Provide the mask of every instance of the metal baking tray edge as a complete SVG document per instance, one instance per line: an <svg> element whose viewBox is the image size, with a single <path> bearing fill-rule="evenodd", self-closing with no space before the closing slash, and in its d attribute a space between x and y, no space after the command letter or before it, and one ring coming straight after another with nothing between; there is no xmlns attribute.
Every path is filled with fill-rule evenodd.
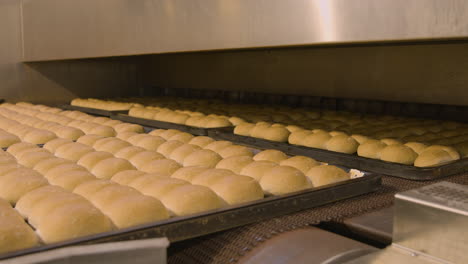
<svg viewBox="0 0 468 264"><path fill-rule="evenodd" d="M97 115L101 116L110 117L113 115L120 113L128 113L128 110L120 110L114 111L104 110L100 109L83 107L70 105L68 104L64 104L64 105L57 106L62 109L76 111L80 111L89 114Z"/></svg>
<svg viewBox="0 0 468 264"><path fill-rule="evenodd" d="M0 255L0 259L6 259L63 247L75 245L92 244L115 241L135 240L156 237L166 237L172 242L180 241L249 224L315 207L375 191L381 186L381 175L366 172L365 176L337 183L285 195L267 197L263 199L243 204L210 211L188 216L177 217L166 220L115 231L107 232L62 242L22 250Z"/></svg>
<svg viewBox="0 0 468 264"><path fill-rule="evenodd" d="M394 163L373 159L358 156L354 155L307 147L280 142L275 142L263 139L237 135L230 131L218 129L210 132L209 136L218 140L227 140L238 144L265 149L277 149L291 155L301 155L313 158L323 162L327 162L331 164L344 166L361 170L418 181L434 180L456 174L468 172L468 157L451 163L440 166L423 168L413 166Z"/></svg>
<svg viewBox="0 0 468 264"><path fill-rule="evenodd" d="M202 128L189 126L181 124L177 124L173 123L160 121L141 118L133 117L126 114L119 113L111 116L112 120L113 119L119 120L124 122L133 123L149 127L164 129L175 129L189 133L198 136L207 136L211 130L224 129L227 127L221 128ZM231 126L226 128L232 128Z"/></svg>

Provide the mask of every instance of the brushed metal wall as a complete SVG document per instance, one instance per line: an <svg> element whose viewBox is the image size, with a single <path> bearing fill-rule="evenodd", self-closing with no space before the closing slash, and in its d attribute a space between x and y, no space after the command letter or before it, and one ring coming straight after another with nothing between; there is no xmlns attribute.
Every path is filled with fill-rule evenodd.
<svg viewBox="0 0 468 264"><path fill-rule="evenodd" d="M137 74L137 58L114 59L116 58L72 61L63 61L23 64L21 21L20 0L0 0L0 97L13 101L24 100L35 102L65 102L77 96L106 96L127 95L137 93L139 85Z"/></svg>
<svg viewBox="0 0 468 264"><path fill-rule="evenodd" d="M333 47L311 47L305 48L195 53L158 55L147 56L143 66L145 85L173 88L187 88L254 91L287 94L304 94L322 96L386 100L393 101L468 105L468 42L438 44L432 43L421 44Z"/></svg>
<svg viewBox="0 0 468 264"><path fill-rule="evenodd" d="M29 61L157 53L261 47L270 47L336 43L444 38L468 38L468 1L464 0L275 0L81 0L23 0L25 44L25 59Z"/></svg>

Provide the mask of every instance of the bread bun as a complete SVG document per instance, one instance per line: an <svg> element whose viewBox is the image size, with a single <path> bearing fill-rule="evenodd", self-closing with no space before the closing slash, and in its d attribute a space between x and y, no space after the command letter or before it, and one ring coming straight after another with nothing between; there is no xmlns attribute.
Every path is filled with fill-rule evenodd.
<svg viewBox="0 0 468 264"><path fill-rule="evenodd" d="M86 198L93 203L93 205L100 209L106 214L106 208L116 201L126 196L133 195L139 195L139 192L133 188L126 186L122 186L118 184L110 184L101 188L95 192L90 194Z"/></svg>
<svg viewBox="0 0 468 264"><path fill-rule="evenodd" d="M210 150L205 149L201 149L196 151L195 151L190 154L184 158L183 162L183 166L185 167L192 166L199 166L211 168L214 168L218 162L223 158L215 152Z"/></svg>
<svg viewBox="0 0 468 264"><path fill-rule="evenodd" d="M234 129L234 134L244 136L250 136L251 129L252 130L255 126L255 124L249 123L240 123L242 124L238 124Z"/></svg>
<svg viewBox="0 0 468 264"><path fill-rule="evenodd" d="M179 141L185 143L187 143L194 138L194 136L190 134L185 132L181 132L181 133L176 134L170 137L169 140L174 140Z"/></svg>
<svg viewBox="0 0 468 264"><path fill-rule="evenodd" d="M165 140L169 140L170 138L171 137L179 133L180 133L182 132L174 129L169 129L159 134L159 136L165 139Z"/></svg>
<svg viewBox="0 0 468 264"><path fill-rule="evenodd" d="M105 159L112 158L114 157L111 153L102 151L94 151L88 153L83 156L78 160L77 164L84 167L89 170L93 170L91 169L99 162Z"/></svg>
<svg viewBox="0 0 468 264"><path fill-rule="evenodd" d="M288 139L290 134L289 130L284 127L273 127L273 126L266 129L265 133L262 138L268 140L278 142L288 142Z"/></svg>
<svg viewBox="0 0 468 264"><path fill-rule="evenodd" d="M321 166L316 166L310 169L305 175L311 180L313 186L316 187L331 184L336 182L343 181L350 179L349 174L340 168L330 165L319 165Z"/></svg>
<svg viewBox="0 0 468 264"><path fill-rule="evenodd" d="M118 152L120 150L127 147L131 146L131 144L125 141L115 138L113 139L115 140L111 140L102 145L101 145L98 147L94 147L96 150L101 151L108 152L114 154Z"/></svg>
<svg viewBox="0 0 468 264"><path fill-rule="evenodd" d="M128 170L133 170L136 168L128 161L123 159L117 158L108 158L103 160L102 160L95 164L91 171L97 178L104 179L110 179L117 173L121 171Z"/></svg>
<svg viewBox="0 0 468 264"><path fill-rule="evenodd" d="M184 180L190 182L192 181L194 177L198 175L207 170L209 169L205 167L201 167L191 166L189 167L184 167L180 168L171 175L172 179L173 178Z"/></svg>
<svg viewBox="0 0 468 264"><path fill-rule="evenodd" d="M248 156L252 157L253 156L253 152L247 147L238 145L231 145L218 151L219 155L220 155L224 158L227 158L235 156Z"/></svg>
<svg viewBox="0 0 468 264"><path fill-rule="evenodd" d="M249 177L253 178L258 181L262 178L264 174L274 167L278 166L278 164L270 161L255 161L245 166L240 172L241 175L249 176Z"/></svg>
<svg viewBox="0 0 468 264"><path fill-rule="evenodd" d="M144 194L153 197L160 200L168 193L174 189L182 185L186 185L190 184L189 182L182 180L174 178L163 178L165 179L161 179L155 180L151 183L147 185L143 186L138 190Z"/></svg>
<svg viewBox="0 0 468 264"><path fill-rule="evenodd" d="M114 186L117 184L113 182L112 181L100 179L95 179L97 180L87 181L75 187L73 191L73 193L77 194L83 197L90 197L97 192L102 189L109 186Z"/></svg>
<svg viewBox="0 0 468 264"><path fill-rule="evenodd" d="M61 138L57 138L50 141L45 144L44 144L43 148L48 150L52 153L55 153L56 149L61 146L66 144L73 143L73 141L68 139Z"/></svg>
<svg viewBox="0 0 468 264"><path fill-rule="evenodd" d="M162 155L156 152L152 151L142 151L144 152L140 152L132 156L129 160L135 167L139 169L148 163L155 160L163 159L166 158Z"/></svg>
<svg viewBox="0 0 468 264"><path fill-rule="evenodd" d="M143 134L147 137L143 137L139 139L138 139L134 145L137 146L141 147L147 150L154 151L156 151L160 145L161 145L167 141L161 137L155 136L149 136L151 135Z"/></svg>
<svg viewBox="0 0 468 264"><path fill-rule="evenodd" d="M53 139L57 138L57 136L52 132L44 130L35 129L25 134L24 138L23 136L23 141L34 144L44 144Z"/></svg>
<svg viewBox="0 0 468 264"><path fill-rule="evenodd" d="M387 146L386 144L378 140L373 139L369 139L358 147L357 152L358 156L374 159L380 159L382 150Z"/></svg>
<svg viewBox="0 0 468 264"><path fill-rule="evenodd" d="M71 171L66 174L63 174L56 177L52 178L49 180L50 184L59 186L66 190L71 191L76 187L81 184L88 181L95 180L96 178L90 172L78 170L74 170L76 171Z"/></svg>
<svg viewBox="0 0 468 264"><path fill-rule="evenodd" d="M356 152L359 145L357 141L352 137L345 135L336 135L326 142L325 146L327 150L337 152L343 153L352 154Z"/></svg>
<svg viewBox="0 0 468 264"><path fill-rule="evenodd" d="M95 150L91 147L80 143L71 143L60 146L56 151L55 154L58 157L66 159L73 161L77 161L82 157L87 154L94 151Z"/></svg>
<svg viewBox="0 0 468 264"><path fill-rule="evenodd" d="M321 131L317 132L307 136L300 141L299 141L298 145L302 145L307 147L323 149L326 149L326 143L331 139L331 135L329 133Z"/></svg>
<svg viewBox="0 0 468 264"><path fill-rule="evenodd" d="M369 139L371 138L368 137L363 135L355 134L350 136L358 142L358 144L362 144L368 140Z"/></svg>
<svg viewBox="0 0 468 264"><path fill-rule="evenodd" d="M418 155L410 148L404 145L394 144L395 145L390 145L384 148L381 153L381 160L390 162L403 164L408 165L412 165L417 157Z"/></svg>
<svg viewBox="0 0 468 264"><path fill-rule="evenodd" d="M0 179L0 197L14 205L22 196L31 191L42 186L48 185L47 180L41 175L32 169L20 168L11 171L3 175Z"/></svg>
<svg viewBox="0 0 468 264"><path fill-rule="evenodd" d="M396 139L390 138L383 138L385 139L381 139L380 141L385 144L389 146L392 145L401 145L402 143L401 141Z"/></svg>
<svg viewBox="0 0 468 264"><path fill-rule="evenodd" d="M124 228L157 221L169 218L169 213L161 202L155 198L143 195L129 195L116 200L116 201L104 209L105 213L111 218L113 223L119 228Z"/></svg>
<svg viewBox="0 0 468 264"><path fill-rule="evenodd" d="M117 133L116 132L112 127L100 125L95 125L97 126L92 127L87 134L92 134L101 136L106 137L112 137L116 136Z"/></svg>
<svg viewBox="0 0 468 264"><path fill-rule="evenodd" d="M271 124L264 122L258 122L250 131L250 136L253 137L258 138L262 138L262 136L266 134L267 130L267 129L271 127Z"/></svg>
<svg viewBox="0 0 468 264"><path fill-rule="evenodd" d="M140 176L141 176L147 173L141 171L135 170L125 170L117 173L111 178L111 180L119 184L124 185L129 185L130 183L131 182Z"/></svg>
<svg viewBox="0 0 468 264"><path fill-rule="evenodd" d="M223 169L207 169L209 170L204 171L193 177L191 183L194 184L199 185L206 186L208 187L226 177L236 176L236 174L229 170Z"/></svg>
<svg viewBox="0 0 468 264"><path fill-rule="evenodd" d="M60 138L68 139L73 141L76 140L85 135L85 133L79 129L72 127L67 126L63 126L58 129L54 129L54 131L53 132Z"/></svg>
<svg viewBox="0 0 468 264"><path fill-rule="evenodd" d="M49 212L45 221L39 221L37 232L45 243L52 243L89 235L110 231L112 230L112 223L103 213L89 203L72 203L65 206L57 207Z"/></svg>
<svg viewBox="0 0 468 264"><path fill-rule="evenodd" d="M164 179L168 179L167 175L156 173L150 174L152 173L148 173L137 177L127 185L137 190L140 190L146 186L147 186L156 182L158 182Z"/></svg>
<svg viewBox="0 0 468 264"><path fill-rule="evenodd" d="M250 177L238 175L235 175L230 177L223 177L219 180L214 182L209 186L218 196L224 200L224 202L230 205L238 204L252 201L262 199L263 197L263 192L258 182Z"/></svg>
<svg viewBox="0 0 468 264"><path fill-rule="evenodd" d="M320 163L313 159L308 157L302 156L296 156L283 160L279 163L282 166L289 166L297 169L304 173L304 174L308 172L312 167L318 166L321 164Z"/></svg>
<svg viewBox="0 0 468 264"><path fill-rule="evenodd" d="M313 134L313 132L309 130L304 130L300 129L302 130L297 130L291 133L288 138L288 142L291 144L297 145L301 145L306 137Z"/></svg>
<svg viewBox="0 0 468 264"><path fill-rule="evenodd" d="M215 141L205 146L204 149L208 149L218 153L223 149L229 146L233 145L233 143L229 141Z"/></svg>
<svg viewBox="0 0 468 264"><path fill-rule="evenodd" d="M270 195L280 195L298 191L306 189L311 187L310 183L304 174L299 170L292 167L286 166L277 166L267 171L260 179L260 184L265 194Z"/></svg>
<svg viewBox="0 0 468 264"><path fill-rule="evenodd" d="M41 200L58 193L66 193L66 190L58 186L50 185L45 185L28 192L19 199L15 206L15 208L24 218L28 218L29 215L37 203L39 203Z"/></svg>
<svg viewBox="0 0 468 264"><path fill-rule="evenodd" d="M410 147L413 151L417 153L418 155L422 153L427 147L428 146L422 143L416 142L409 142L403 145Z"/></svg>
<svg viewBox="0 0 468 264"><path fill-rule="evenodd" d="M209 137L205 136L195 136L197 137L193 137L188 143L188 144L195 145L199 146L199 147L203 148L209 144L215 141L215 140Z"/></svg>
<svg viewBox="0 0 468 264"><path fill-rule="evenodd" d="M439 149L435 148L433 149L425 150L418 156L414 162L414 166L419 167L433 167L442 165L447 164L454 161L455 159L446 151L442 149Z"/></svg>
<svg viewBox="0 0 468 264"><path fill-rule="evenodd" d="M236 174L240 174L241 170L246 166L254 161L251 156L234 156L232 157L226 158L222 160L218 163L216 164L216 168L221 169L225 169L230 170Z"/></svg>
<svg viewBox="0 0 468 264"><path fill-rule="evenodd" d="M15 156L19 153L27 149L32 149L37 148L37 145L25 142L20 142L22 143L18 143L11 145L12 146L8 147L7 152Z"/></svg>
<svg viewBox="0 0 468 264"><path fill-rule="evenodd" d="M161 154L168 158L171 153L177 148L185 144L179 141L166 141L166 142L162 144L158 147L156 151Z"/></svg>
<svg viewBox="0 0 468 264"><path fill-rule="evenodd" d="M53 157L50 158L41 160L33 167L33 169L43 175L44 175L51 169L56 166L69 163L68 164L72 163L73 162L64 159Z"/></svg>
<svg viewBox="0 0 468 264"><path fill-rule="evenodd" d="M53 167L48 170L44 175L48 180L50 180L73 171L82 171L87 172L86 168L83 167L74 163L65 163Z"/></svg>
<svg viewBox="0 0 468 264"><path fill-rule="evenodd" d="M95 142L99 140L105 138L102 136L96 135L91 134L82 136L78 139L77 138L77 143L86 144L84 145L92 146L96 143Z"/></svg>
<svg viewBox="0 0 468 264"><path fill-rule="evenodd" d="M0 135L0 148L6 148L14 144L21 142L20 138L19 138L16 136L9 133L5 133Z"/></svg>
<svg viewBox="0 0 468 264"><path fill-rule="evenodd" d="M167 177L169 177L177 170L182 167L175 161L170 159L161 159L157 160L154 160L147 163L141 167L141 171L143 171L149 173L158 173L163 175L167 175Z"/></svg>
<svg viewBox="0 0 468 264"><path fill-rule="evenodd" d="M51 153L39 152L28 152L23 155L21 155L21 158L18 158L18 163L28 168L33 168L36 164L45 159L48 159L54 157Z"/></svg>
<svg viewBox="0 0 468 264"><path fill-rule="evenodd" d="M119 151L115 153L115 157L129 160L130 158L138 153L145 151L145 149L141 147L133 146L129 146L119 150Z"/></svg>
<svg viewBox="0 0 468 264"><path fill-rule="evenodd" d="M141 134L139 133L134 132L128 131L130 132L124 132L118 133L116 137L120 139L128 141L129 138L136 135Z"/></svg>
<svg viewBox="0 0 468 264"><path fill-rule="evenodd" d="M437 145L433 145L428 147L423 151L437 149L441 149L449 153L452 158L452 159L456 160L460 159L460 155L456 149L452 147Z"/></svg>
<svg viewBox="0 0 468 264"><path fill-rule="evenodd" d="M36 246L39 244L38 238L32 228L27 225L24 221L2 215L0 218L1 223L0 228L0 254L28 248ZM10 210L14 211L13 209Z"/></svg>
<svg viewBox="0 0 468 264"><path fill-rule="evenodd" d="M201 148L197 146L188 144L185 144L173 150L169 156L169 158L174 160L181 164L183 164L184 159L189 155L194 152L198 150L201 150Z"/></svg>
<svg viewBox="0 0 468 264"><path fill-rule="evenodd" d="M279 163L283 160L287 159L288 157L286 154L281 151L277 150L269 149L270 150L265 150L257 154L252 158L256 161L260 161L262 160L269 161L277 163Z"/></svg>
<svg viewBox="0 0 468 264"><path fill-rule="evenodd" d="M179 216L189 215L207 211L217 209L222 207L222 202L218 196L210 189L204 186L192 185L186 184L188 185L182 185L172 189L161 198L162 202L172 215Z"/></svg>

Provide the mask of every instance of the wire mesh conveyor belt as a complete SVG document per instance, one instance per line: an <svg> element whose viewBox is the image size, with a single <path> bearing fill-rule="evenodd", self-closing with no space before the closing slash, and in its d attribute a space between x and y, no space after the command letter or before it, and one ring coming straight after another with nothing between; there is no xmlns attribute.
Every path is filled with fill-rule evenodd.
<svg viewBox="0 0 468 264"><path fill-rule="evenodd" d="M441 181L447 181L462 184L468 184L468 174L452 176L439 180L420 182L391 177L382 177L383 185L377 192L326 205L318 208L303 211L234 229L174 244L169 248L168 257L168 263L172 264L181 263L234 263L249 251L261 243L280 233L304 227L308 225L315 224L324 221L342 221L347 218L363 214L372 211L392 206L394 194L401 191L417 188L426 185Z"/></svg>

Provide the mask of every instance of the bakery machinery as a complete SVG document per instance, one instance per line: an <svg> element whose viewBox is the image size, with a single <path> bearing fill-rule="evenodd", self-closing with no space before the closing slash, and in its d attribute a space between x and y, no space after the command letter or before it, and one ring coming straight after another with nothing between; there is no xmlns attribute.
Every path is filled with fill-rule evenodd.
<svg viewBox="0 0 468 264"><path fill-rule="evenodd" d="M128 261L129 256L139 255L142 262L199 263L465 263L467 244L465 231L468 172L468 99L466 88L468 81L468 3L462 0L362 1L328 0L269 1L117 0L4 0L0 2L0 98L0 165L0 262L19 263Z"/></svg>

